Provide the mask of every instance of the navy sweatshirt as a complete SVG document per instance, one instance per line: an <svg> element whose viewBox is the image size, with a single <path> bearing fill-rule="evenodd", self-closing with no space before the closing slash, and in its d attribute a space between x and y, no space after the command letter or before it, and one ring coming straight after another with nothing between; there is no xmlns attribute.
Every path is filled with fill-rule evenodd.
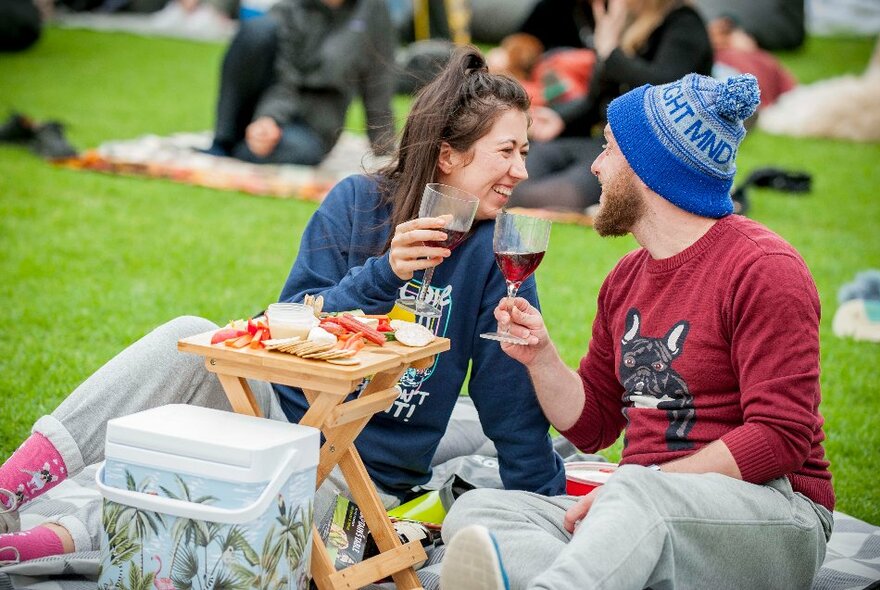
<svg viewBox="0 0 880 590"><path fill-rule="evenodd" d="M451 340L451 350L437 356L434 364L426 370L409 369L399 381L403 392L388 411L374 416L354 443L374 481L387 491L403 498L409 490L430 480L432 458L448 422L472 362L468 388L485 433L497 447L501 478L506 488L555 495L564 493L565 481L562 461L552 448L546 422L525 368L502 352L499 343L479 338L480 333L497 329L492 311L506 292L504 279L495 264L492 243L494 222L478 222L467 239L434 271L429 298L443 309L441 317L421 320L437 334ZM412 281L403 281L392 272L387 252L379 256L389 233L390 206L381 203L375 179L364 176L350 176L334 187L306 226L295 262L281 294L280 301L301 301L306 293L324 296L324 311L360 309L371 315L391 312L397 297L416 294L422 273L418 272ZM287 419L298 423L308 407L301 390L274 383ZM537 292L533 277L521 287L519 294L537 306Z"/></svg>

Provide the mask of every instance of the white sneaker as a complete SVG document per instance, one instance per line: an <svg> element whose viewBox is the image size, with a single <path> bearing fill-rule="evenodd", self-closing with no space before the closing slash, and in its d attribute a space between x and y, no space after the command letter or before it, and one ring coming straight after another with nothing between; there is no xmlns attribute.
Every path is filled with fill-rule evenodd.
<svg viewBox="0 0 880 590"><path fill-rule="evenodd" d="M6 496L7 499L0 498L0 534L18 532L21 526L18 511L18 498L14 493L6 489L0 488L0 496ZM9 505L8 509L6 506L7 502Z"/></svg>
<svg viewBox="0 0 880 590"><path fill-rule="evenodd" d="M485 526L471 525L461 530L452 540L447 547L443 557L440 582L440 590L510 590L509 583L495 539Z"/></svg>
<svg viewBox="0 0 880 590"><path fill-rule="evenodd" d="M9 546L7 547L0 547L0 567L11 565L15 565L20 563L20 554L17 548ZM3 557L5 556L12 556L10 557Z"/></svg>

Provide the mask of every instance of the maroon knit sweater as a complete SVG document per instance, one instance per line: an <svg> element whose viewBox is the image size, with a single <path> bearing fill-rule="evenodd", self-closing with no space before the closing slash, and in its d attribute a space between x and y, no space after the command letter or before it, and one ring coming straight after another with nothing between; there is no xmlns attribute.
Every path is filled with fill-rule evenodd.
<svg viewBox="0 0 880 590"><path fill-rule="evenodd" d="M745 481L761 483L787 475L794 489L832 511L835 497L823 448L823 419L819 412L819 303L816 287L805 264L793 247L763 226L740 216L728 216L718 221L700 240L673 258L654 260L644 248L626 255L606 279L600 291L590 347L579 368L585 395L584 411L572 428L562 434L587 453L611 445L625 427L626 433L621 463L650 464L667 462L692 453L720 438L729 448Z"/></svg>

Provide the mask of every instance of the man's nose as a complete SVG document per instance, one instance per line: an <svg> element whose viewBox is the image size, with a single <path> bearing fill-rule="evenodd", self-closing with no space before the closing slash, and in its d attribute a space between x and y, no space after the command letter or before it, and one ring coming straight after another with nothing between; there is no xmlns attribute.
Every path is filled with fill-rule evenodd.
<svg viewBox="0 0 880 590"><path fill-rule="evenodd" d="M596 158L592 163L590 167L591 173L598 178L599 174L599 170L601 165L601 162L604 156L604 150Z"/></svg>

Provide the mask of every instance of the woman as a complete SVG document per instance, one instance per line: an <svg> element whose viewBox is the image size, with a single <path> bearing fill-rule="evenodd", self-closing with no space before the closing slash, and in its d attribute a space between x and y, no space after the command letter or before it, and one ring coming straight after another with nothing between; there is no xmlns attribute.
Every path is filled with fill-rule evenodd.
<svg viewBox="0 0 880 590"><path fill-rule="evenodd" d="M335 145L344 126L346 113L353 96L360 95L365 107L369 138L374 153L382 155L390 153L394 131L391 104L394 88L394 61L395 41L385 0L281 0L267 15L243 22L223 61L214 141L207 153L258 163L317 165Z"/></svg>
<svg viewBox="0 0 880 590"><path fill-rule="evenodd" d="M608 0L593 0L595 27L593 42L597 59L587 97L549 108L535 107L530 137L535 140L529 162L530 179L517 187L512 199L513 206L543 207L581 211L598 202L600 188L597 180L590 172L590 164L602 150L601 132L593 138L593 130L603 126L607 104L619 95L644 84L660 84L670 82L692 72L710 75L713 62L712 49L704 22L686 0Z"/></svg>
<svg viewBox="0 0 880 590"><path fill-rule="evenodd" d="M374 313L388 313L401 293L414 291L423 269L436 265L430 296L444 313L429 326L453 341L453 349L438 356L434 365L425 371L410 370L401 381L401 395L388 412L373 417L355 443L387 507L395 506L430 478L432 458L438 451L470 365L469 391L486 435L495 443L504 487L552 495L564 492L563 463L552 449L546 422L523 367L503 353L497 343L478 338L480 333L495 327L493 309L505 293L505 284L493 261L492 239L494 215L506 204L513 187L525 177L529 99L520 85L508 78L489 74L481 54L471 48L460 51L434 82L426 86L415 101L405 127L395 163L375 177L353 176L337 184L314 215L303 235L300 250L280 299L300 300L308 293L323 295L325 310L361 309ZM7 508L0 515L0 533L17 530L17 508L89 464L102 460L106 420L169 402L229 409L216 375L206 372L200 357L176 353L177 339L217 327L200 318L178 318L142 338L109 362L72 393L55 412L38 420L31 436L0 468L0 500ZM97 548L97 505L90 510L31 530L24 536L0 535L1 560L24 560L52 554ZM427 182L449 183L481 199L471 235L454 251L422 245L427 240L444 239L442 218L417 219L420 196ZM268 418L297 421L307 408L302 392L275 384L251 382L251 388ZM321 514L343 482L332 476L316 497L316 514ZM45 464L47 472L39 491L27 486L28 472L40 471ZM519 293L536 306L536 285L529 279Z"/></svg>

